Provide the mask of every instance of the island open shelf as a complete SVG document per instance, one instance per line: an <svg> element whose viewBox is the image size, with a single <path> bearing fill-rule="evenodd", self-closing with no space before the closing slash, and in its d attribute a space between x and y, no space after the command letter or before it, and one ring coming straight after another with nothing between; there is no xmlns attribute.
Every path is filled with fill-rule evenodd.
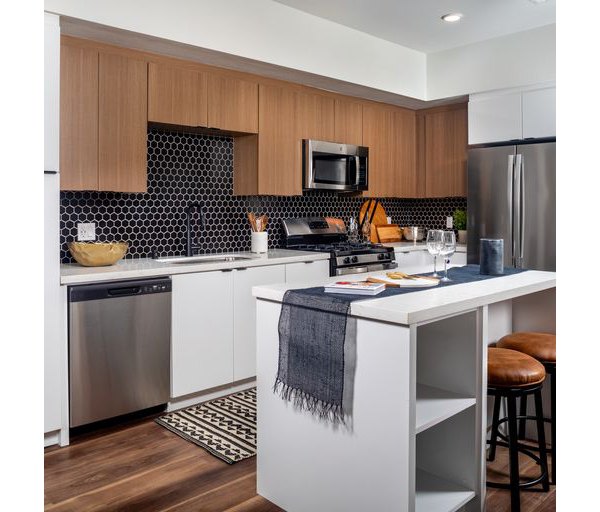
<svg viewBox="0 0 600 512"><path fill-rule="evenodd" d="M416 473L416 483L415 510L418 512L453 512L459 509L471 500L475 496L475 492L449 481L417 468Z"/></svg>
<svg viewBox="0 0 600 512"><path fill-rule="evenodd" d="M417 434L433 426L474 405L477 400L473 397L467 397L434 387L421 384L417 384L416 417L416 422L415 431Z"/></svg>

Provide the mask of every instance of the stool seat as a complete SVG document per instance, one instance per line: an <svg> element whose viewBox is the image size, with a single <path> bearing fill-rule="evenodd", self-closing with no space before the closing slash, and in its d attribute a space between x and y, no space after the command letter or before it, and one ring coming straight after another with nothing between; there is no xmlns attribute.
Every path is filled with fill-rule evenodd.
<svg viewBox="0 0 600 512"><path fill-rule="evenodd" d="M532 357L542 362L547 362L556 363L556 334L533 332L517 332L505 336L497 342L496 347L500 348L516 350Z"/></svg>
<svg viewBox="0 0 600 512"><path fill-rule="evenodd" d="M528 355L511 349L490 347L488 350L488 386L497 387L508 387L515 388L532 386L543 382L546 376L545 368L539 361Z"/></svg>

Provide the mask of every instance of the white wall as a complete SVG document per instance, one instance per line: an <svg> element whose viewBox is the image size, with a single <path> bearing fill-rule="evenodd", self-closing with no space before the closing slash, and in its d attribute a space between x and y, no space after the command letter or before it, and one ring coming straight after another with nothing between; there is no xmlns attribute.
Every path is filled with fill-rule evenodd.
<svg viewBox="0 0 600 512"><path fill-rule="evenodd" d="M100 2L73 0L45 0L46 11L105 25L292 68L424 100L426 80L426 58L425 54L302 12L269 0L126 0L104 0Z"/></svg>
<svg viewBox="0 0 600 512"><path fill-rule="evenodd" d="M432 100L452 96L554 81L556 77L556 24L543 27L448 50L429 54L427 58L427 89L426 100Z"/></svg>

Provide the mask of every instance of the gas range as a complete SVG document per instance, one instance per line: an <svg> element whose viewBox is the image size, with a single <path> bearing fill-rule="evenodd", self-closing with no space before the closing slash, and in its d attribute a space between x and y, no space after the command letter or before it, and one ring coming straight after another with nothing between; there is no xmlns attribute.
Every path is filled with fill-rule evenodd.
<svg viewBox="0 0 600 512"><path fill-rule="evenodd" d="M343 220L330 217L305 217L307 218L283 219L283 224L287 248L307 251L328 252L330 256L330 276L369 272L379 270L393 269L397 267L393 248L367 242L350 241Z"/></svg>

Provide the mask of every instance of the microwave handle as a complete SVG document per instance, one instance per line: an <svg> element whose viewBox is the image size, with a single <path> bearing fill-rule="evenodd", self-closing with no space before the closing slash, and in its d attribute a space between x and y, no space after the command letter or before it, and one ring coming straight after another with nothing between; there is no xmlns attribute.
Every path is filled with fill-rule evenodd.
<svg viewBox="0 0 600 512"><path fill-rule="evenodd" d="M355 185L357 188L360 184L360 157L357 155L354 156L355 162Z"/></svg>

